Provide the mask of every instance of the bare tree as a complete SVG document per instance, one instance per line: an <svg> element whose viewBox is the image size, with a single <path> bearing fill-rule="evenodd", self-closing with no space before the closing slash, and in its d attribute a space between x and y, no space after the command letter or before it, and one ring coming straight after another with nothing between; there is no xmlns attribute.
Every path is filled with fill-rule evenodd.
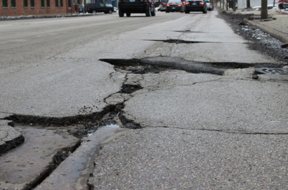
<svg viewBox="0 0 288 190"><path fill-rule="evenodd" d="M251 8L250 4L250 0L247 0L247 8Z"/></svg>
<svg viewBox="0 0 288 190"><path fill-rule="evenodd" d="M268 17L267 4L267 0L261 0L261 19L267 19Z"/></svg>

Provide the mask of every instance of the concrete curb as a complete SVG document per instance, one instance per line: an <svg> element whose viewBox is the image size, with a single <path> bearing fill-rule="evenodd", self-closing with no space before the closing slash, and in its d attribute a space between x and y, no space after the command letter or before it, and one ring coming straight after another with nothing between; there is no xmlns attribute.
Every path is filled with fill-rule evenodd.
<svg viewBox="0 0 288 190"><path fill-rule="evenodd" d="M262 24L260 24L253 20L244 19L245 21L246 22L247 22L257 27L263 31L278 39L284 43L287 43L288 41L288 34L286 34L273 28L266 26Z"/></svg>
<svg viewBox="0 0 288 190"><path fill-rule="evenodd" d="M288 33L283 32L271 27L264 24L261 24L261 22L265 22L260 19L260 15L258 19L251 20L247 17L252 16L258 17L259 14L255 14L255 11L251 10L252 11L238 12L236 10L236 12L228 10L225 10L219 9L219 11L222 11L222 14L233 15L240 15L244 17L243 19L245 23L246 22L257 27L263 31L269 34L273 37L283 42L283 43L287 43L288 41ZM275 14L286 14L286 12L283 12L283 11L279 13L273 13ZM268 16L273 19L273 14ZM245 18L246 15L247 18Z"/></svg>

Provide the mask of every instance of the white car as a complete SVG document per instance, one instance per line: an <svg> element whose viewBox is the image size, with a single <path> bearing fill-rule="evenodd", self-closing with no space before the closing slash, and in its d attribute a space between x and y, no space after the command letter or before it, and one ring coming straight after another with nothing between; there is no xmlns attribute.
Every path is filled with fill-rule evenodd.
<svg viewBox="0 0 288 190"><path fill-rule="evenodd" d="M205 0L207 8L207 10L212 11L214 8L212 4L209 0Z"/></svg>

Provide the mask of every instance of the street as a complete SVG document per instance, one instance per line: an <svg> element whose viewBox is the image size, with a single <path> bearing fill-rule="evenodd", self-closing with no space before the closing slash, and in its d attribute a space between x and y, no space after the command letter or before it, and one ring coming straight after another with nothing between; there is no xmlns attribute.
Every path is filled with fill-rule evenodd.
<svg viewBox="0 0 288 190"><path fill-rule="evenodd" d="M234 32L230 23L227 23L216 10L207 13L195 12L189 14L157 12L155 17L147 17L143 14L133 14L129 17L119 18L117 13L71 18L29 19L24 20L4 21L0 23L0 91L0 126L8 130L16 130L13 134L18 137L17 148L13 147L0 156L0 189L78 189L243 189L287 189L287 146L288 76L284 66L288 63L279 62L266 54L248 47L253 42ZM258 74L254 71L268 68L280 69L282 75L266 74ZM9 149L5 144L0 144L5 149ZM11 125L15 129L7 129Z"/></svg>

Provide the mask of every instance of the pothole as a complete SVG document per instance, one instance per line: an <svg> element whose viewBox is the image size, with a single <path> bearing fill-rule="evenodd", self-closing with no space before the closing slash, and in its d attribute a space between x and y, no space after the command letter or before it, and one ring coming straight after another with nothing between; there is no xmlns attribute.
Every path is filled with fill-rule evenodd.
<svg viewBox="0 0 288 190"><path fill-rule="evenodd" d="M207 33L202 31L197 31L185 30L177 30L173 32L187 33Z"/></svg>
<svg viewBox="0 0 288 190"><path fill-rule="evenodd" d="M280 64L264 63L251 63L229 62L199 62L186 60L182 58L174 57L150 57L152 58L132 59L101 59L101 61L107 62L110 64L114 65L116 70L123 70L128 71L135 74L158 73L167 70L183 70L190 73L206 73L218 75L223 75L227 69L240 69L252 67L259 68L267 67L271 68L275 68L279 69L284 66Z"/></svg>
<svg viewBox="0 0 288 190"><path fill-rule="evenodd" d="M139 85L134 85L124 84L122 87L121 91L119 92L121 93L130 94L138 90L140 90L144 88Z"/></svg>
<svg viewBox="0 0 288 190"><path fill-rule="evenodd" d="M173 39L168 39L166 40L146 40L148 41L152 41L161 42L168 43L183 44L188 44L203 43L243 43L245 44L250 42L225 42L209 41L196 41L192 40L194 41L189 40Z"/></svg>

